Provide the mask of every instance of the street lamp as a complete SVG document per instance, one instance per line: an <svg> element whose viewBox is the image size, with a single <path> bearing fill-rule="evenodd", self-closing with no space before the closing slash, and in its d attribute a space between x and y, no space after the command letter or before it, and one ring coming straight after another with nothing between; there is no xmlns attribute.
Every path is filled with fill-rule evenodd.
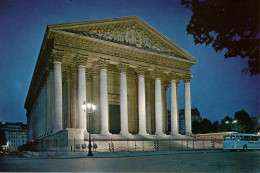
<svg viewBox="0 0 260 173"><path fill-rule="evenodd" d="M82 107L84 110L84 112L87 108L88 118L88 120L89 124L88 122L89 130L89 146L88 144L89 151L87 156L93 156L92 149L91 140L90 125L90 117L92 113L96 110L96 106L95 104L90 102L90 101L86 104L85 100L84 102L83 100Z"/></svg>
<svg viewBox="0 0 260 173"><path fill-rule="evenodd" d="M229 124L230 122L231 132L232 130L232 124L236 124L237 122L237 120L232 120L234 121L229 122L231 121L227 121L224 123Z"/></svg>

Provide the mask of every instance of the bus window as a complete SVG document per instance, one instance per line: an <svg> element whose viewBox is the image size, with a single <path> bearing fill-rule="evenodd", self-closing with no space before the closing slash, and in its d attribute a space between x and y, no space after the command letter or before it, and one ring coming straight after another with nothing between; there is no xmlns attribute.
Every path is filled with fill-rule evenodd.
<svg viewBox="0 0 260 173"><path fill-rule="evenodd" d="M236 136L236 140L239 141L241 140L241 137L240 136Z"/></svg>
<svg viewBox="0 0 260 173"><path fill-rule="evenodd" d="M257 136L252 136L251 139L253 141L258 141L257 138Z"/></svg>
<svg viewBox="0 0 260 173"><path fill-rule="evenodd" d="M224 136L224 141L230 141L230 136Z"/></svg>
<svg viewBox="0 0 260 173"><path fill-rule="evenodd" d="M244 136L244 141L250 141L250 136Z"/></svg>

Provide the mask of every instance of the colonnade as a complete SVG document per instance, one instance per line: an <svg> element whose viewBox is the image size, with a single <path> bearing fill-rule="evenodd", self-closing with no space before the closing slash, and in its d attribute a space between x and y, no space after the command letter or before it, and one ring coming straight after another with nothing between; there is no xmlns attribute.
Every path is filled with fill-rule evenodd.
<svg viewBox="0 0 260 173"><path fill-rule="evenodd" d="M29 135L29 139L34 139L45 135L50 132L54 132L62 130L65 128L77 128L87 130L87 125L86 113L82 108L83 101L86 101L86 68L87 56L78 55L75 60L77 62L76 68L70 72L71 79L67 77L66 84L66 88L63 88L62 77L62 56L56 53L53 57L53 69L46 69L46 73L44 83L43 83L35 103L32 109L29 113L28 124L30 128ZM109 61L104 59L100 59L97 64L99 67L99 83L100 87L99 92L99 105L98 105L100 113L100 135L109 135L109 118L108 97L107 74L107 68L109 64ZM152 121L146 115L150 105L146 103L146 94L150 94L146 91L145 82L146 78L145 73L145 68L141 66L137 66L135 70L138 78L138 95L137 99L138 103L138 113L139 135L148 135L147 130L150 134L151 126L146 123ZM120 134L127 136L129 134L128 125L128 113L127 90L127 72L128 64L121 61L118 65L120 72L120 118L121 130ZM161 136L165 135L163 129L163 113L162 90L162 71L156 68L154 72L155 82L155 134ZM171 88L170 98L171 96L171 134L175 135L179 134L178 116L177 85L181 77L174 73L171 76L170 86ZM185 90L185 132L188 136L192 134L191 125L191 114L190 75L183 77ZM70 106L66 106L66 111L71 113L66 115L66 122L63 121L63 97L62 90L66 89L66 105L72 105ZM93 92L97 89L93 85Z"/></svg>

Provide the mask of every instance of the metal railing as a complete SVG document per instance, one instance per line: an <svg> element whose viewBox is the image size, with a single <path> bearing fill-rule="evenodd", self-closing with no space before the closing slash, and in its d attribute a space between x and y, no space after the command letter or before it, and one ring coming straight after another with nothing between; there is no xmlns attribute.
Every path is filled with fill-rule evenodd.
<svg viewBox="0 0 260 173"><path fill-rule="evenodd" d="M197 139L193 138L185 139L142 139L97 139L93 138L92 143L93 151L100 152L121 152L126 151L124 152L147 151L157 151L178 150L207 150L222 149L222 140L213 139ZM56 139L52 140L45 139L39 140L29 143L20 147L20 150L34 151L41 152L84 152L88 151L88 139L83 140L75 139Z"/></svg>

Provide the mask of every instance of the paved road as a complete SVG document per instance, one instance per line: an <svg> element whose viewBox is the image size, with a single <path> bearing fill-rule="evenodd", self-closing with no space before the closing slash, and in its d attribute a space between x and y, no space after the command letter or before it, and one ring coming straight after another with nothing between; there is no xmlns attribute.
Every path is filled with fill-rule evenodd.
<svg viewBox="0 0 260 173"><path fill-rule="evenodd" d="M50 171L55 172L116 172L125 172L227 172L225 173L234 172L260 172L260 151L251 151L249 152L233 152L199 153L188 153L182 154L160 155L147 156L129 157L98 158L96 158L50 159L38 159L26 158L22 156L17 156L5 155L0 156L0 172L6 171L11 172L19 171L28 172L38 172L42 171L46 172Z"/></svg>

